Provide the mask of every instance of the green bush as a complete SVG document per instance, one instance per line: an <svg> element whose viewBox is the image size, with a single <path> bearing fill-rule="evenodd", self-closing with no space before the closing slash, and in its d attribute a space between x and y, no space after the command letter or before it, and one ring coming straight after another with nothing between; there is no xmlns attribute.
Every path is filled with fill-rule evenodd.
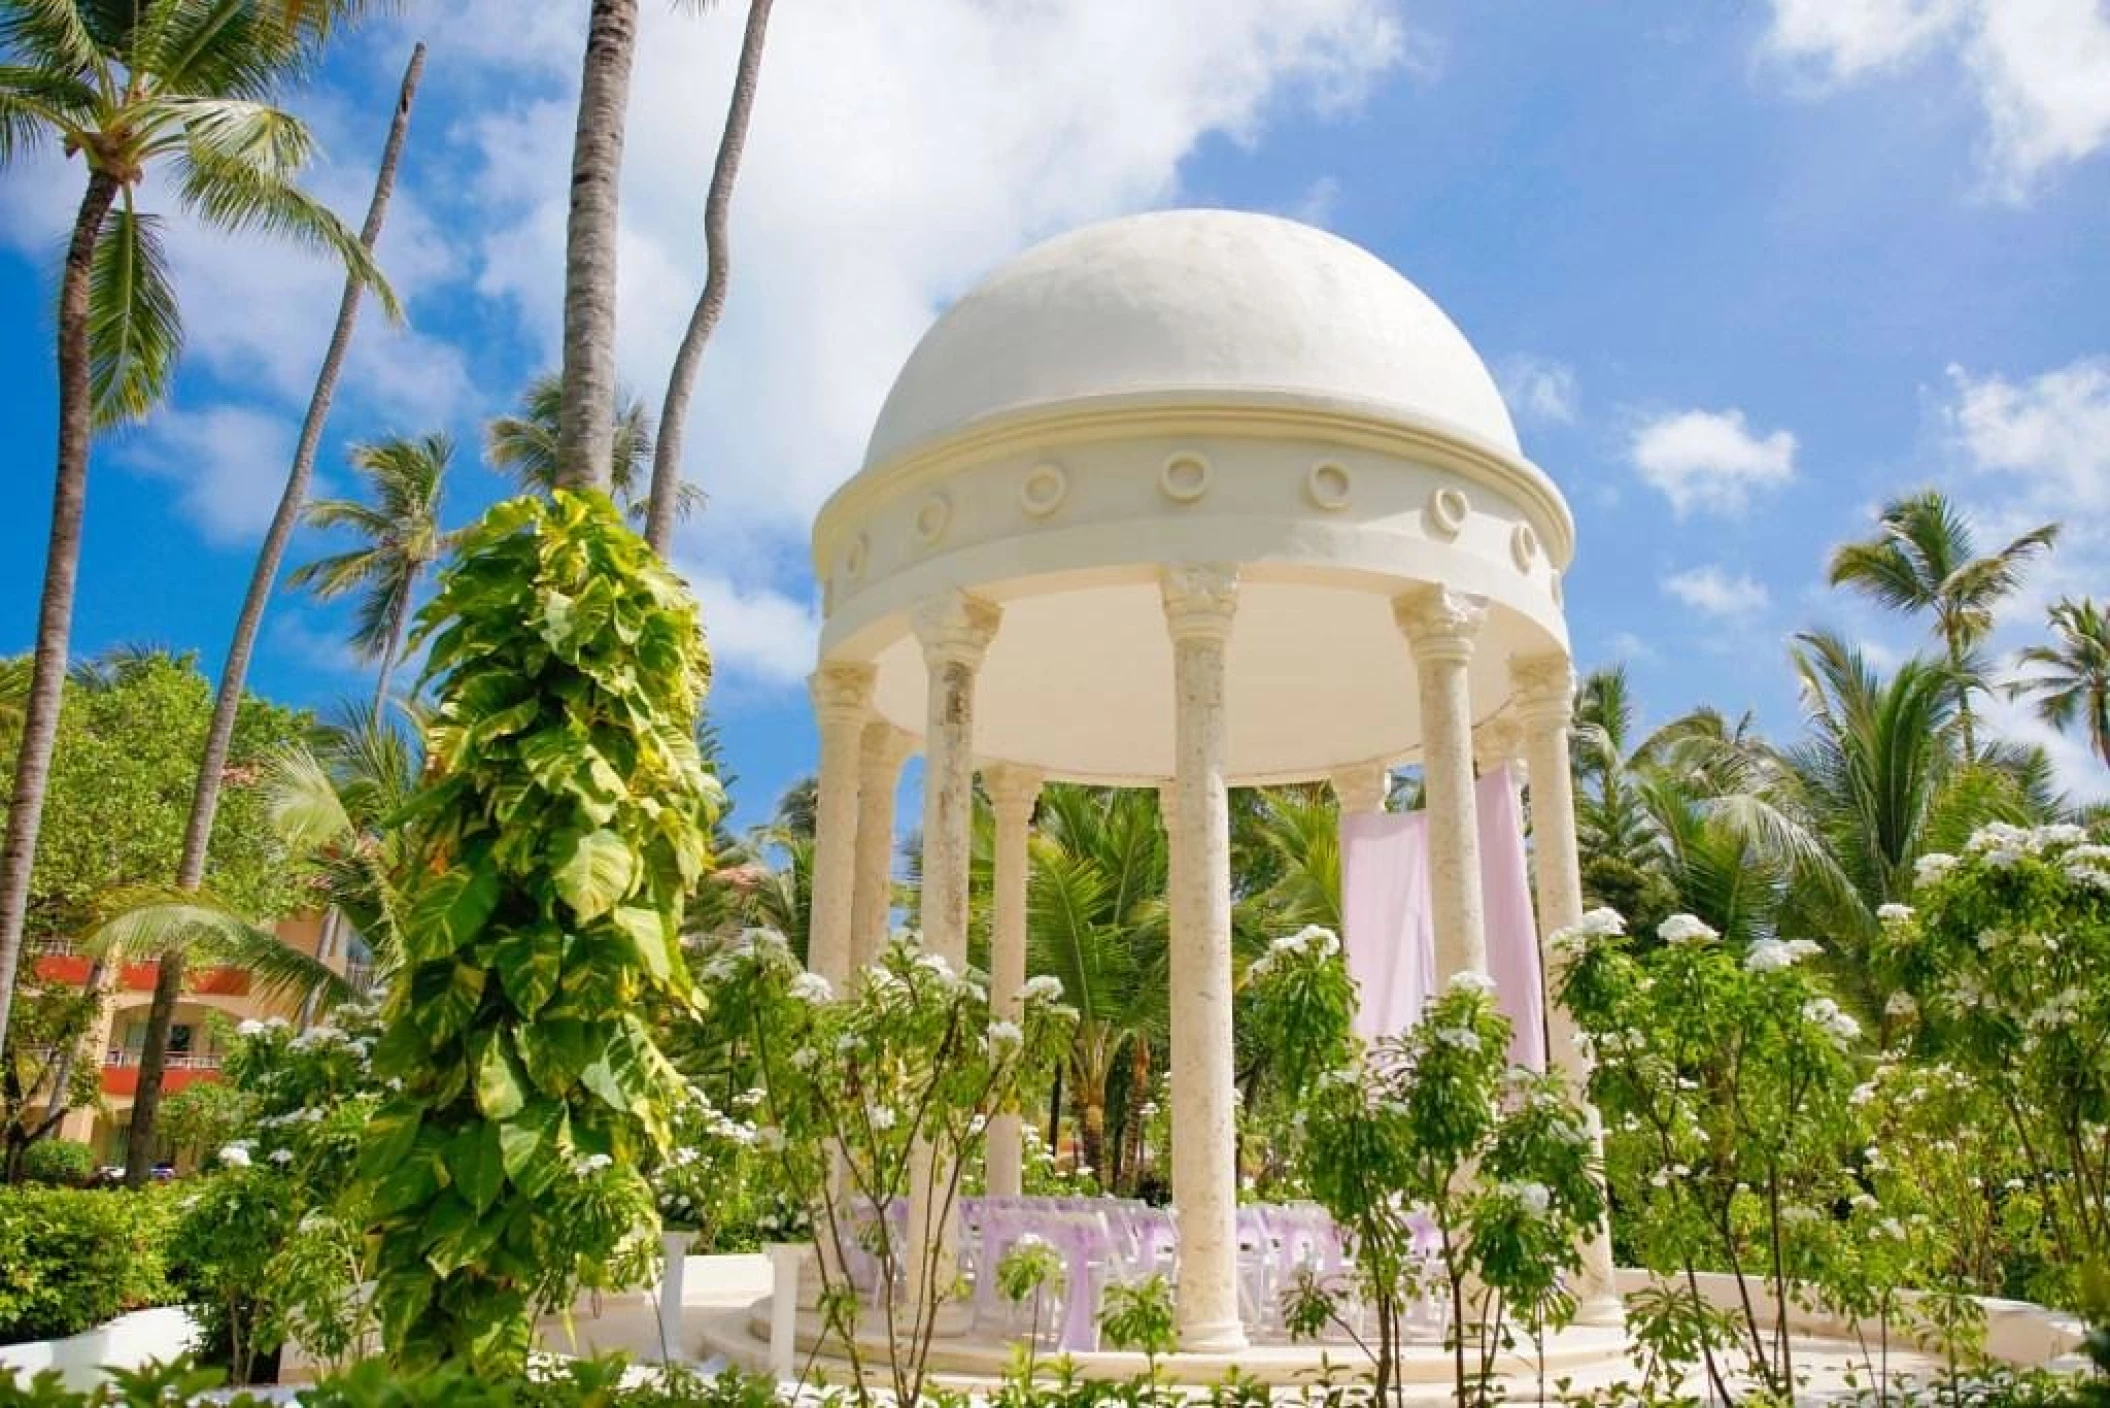
<svg viewBox="0 0 2110 1408"><path fill-rule="evenodd" d="M65 1337L86 1330L128 1310L167 1302L172 1298L164 1275L165 1252L174 1206L166 1190L100 1191L25 1186L0 1189L0 1343Z"/></svg>
<svg viewBox="0 0 2110 1408"><path fill-rule="evenodd" d="M56 1139L44 1139L32 1144L23 1152L23 1178L32 1183L82 1188L90 1182L97 1168L94 1150L84 1142Z"/></svg>

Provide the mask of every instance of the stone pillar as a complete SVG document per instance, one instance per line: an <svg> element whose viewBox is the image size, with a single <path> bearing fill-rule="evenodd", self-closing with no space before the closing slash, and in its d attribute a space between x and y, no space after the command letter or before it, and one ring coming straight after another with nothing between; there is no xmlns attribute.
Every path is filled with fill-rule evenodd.
<svg viewBox="0 0 2110 1408"><path fill-rule="evenodd" d="M807 967L842 992L851 971L851 914L859 804L859 754L861 733L868 717L875 670L869 663L824 663L808 682L820 735L820 753L807 954Z"/></svg>
<svg viewBox="0 0 2110 1408"><path fill-rule="evenodd" d="M850 962L853 975L870 965L889 936L896 801L901 767L910 750L910 737L889 723L875 719L864 726L860 740L857 835L850 917Z"/></svg>
<svg viewBox="0 0 2110 1408"><path fill-rule="evenodd" d="M1500 767L1518 762L1523 746L1522 728L1517 719L1505 713L1483 724L1474 730L1472 744L1474 762L1477 773L1484 775Z"/></svg>
<svg viewBox="0 0 2110 1408"><path fill-rule="evenodd" d="M1335 770L1329 777L1341 815L1375 814L1385 811L1390 789L1391 775L1388 766L1373 764Z"/></svg>
<svg viewBox="0 0 2110 1408"><path fill-rule="evenodd" d="M1027 935L1028 845L1032 813L1044 781L1040 772L1014 765L984 767L983 782L993 805L995 826L990 983L992 1020L1019 1022L1024 1008L1019 994L1025 982ZM991 1197L1016 1197L1022 1193L1021 1115L1014 1108L994 1116L987 1131L986 1190Z"/></svg>
<svg viewBox="0 0 2110 1408"><path fill-rule="evenodd" d="M973 708L976 676L1002 615L996 605L953 589L925 602L914 611L914 626L929 673L923 785L921 910L924 948L964 974L967 958L971 838L974 800ZM908 1240L910 1304L921 1307L930 1295L943 1296L957 1278L957 1215L939 1218L936 1203L952 1172L926 1148L914 1157ZM950 1334L965 1326L950 1307L941 1307L939 1329Z"/></svg>
<svg viewBox="0 0 2110 1408"><path fill-rule="evenodd" d="M1247 1344L1237 1305L1236 1114L1233 1062L1228 793L1226 780L1225 655L1236 603L1236 570L1224 565L1168 566L1161 577L1162 598L1174 652L1175 746L1170 833L1171 876L1170 913L1172 1180L1180 1243L1177 1295L1179 1347L1188 1352L1236 1352Z"/></svg>
<svg viewBox="0 0 2110 1408"><path fill-rule="evenodd" d="M1432 585L1415 588L1395 599L1395 618L1408 640L1415 662L1422 727L1424 781L1429 831L1430 875L1437 986L1462 971L1486 972L1487 963L1472 756L1471 700L1467 673L1476 633L1484 617L1484 601Z"/></svg>
<svg viewBox="0 0 2110 1408"><path fill-rule="evenodd" d="M1575 680L1567 657L1556 653L1513 660L1511 667L1526 764L1530 776L1534 867L1550 1060L1587 1112L1595 1155L1602 1160L1603 1140L1599 1116L1586 1097L1591 1064L1577 1042L1575 1025L1567 1008L1554 1000L1563 960L1550 943L1552 935L1579 922L1583 912L1574 791L1568 740ZM1615 1285L1608 1225L1584 1245L1577 1295L1579 1320L1593 1324L1619 1324L1624 1313Z"/></svg>

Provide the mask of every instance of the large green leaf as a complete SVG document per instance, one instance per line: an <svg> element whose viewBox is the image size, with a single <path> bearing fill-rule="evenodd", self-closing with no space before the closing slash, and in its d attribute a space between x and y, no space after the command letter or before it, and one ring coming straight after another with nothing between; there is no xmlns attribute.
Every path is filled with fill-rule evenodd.
<svg viewBox="0 0 2110 1408"><path fill-rule="evenodd" d="M408 914L404 928L408 956L415 960L437 958L455 953L477 936L495 909L499 896L499 880L495 869L486 863L450 870L426 884Z"/></svg>
<svg viewBox="0 0 2110 1408"><path fill-rule="evenodd" d="M552 876L559 895L583 924L608 913L629 892L635 877L635 861L628 845L616 832L602 828L576 837Z"/></svg>
<svg viewBox="0 0 2110 1408"><path fill-rule="evenodd" d="M422 1121L422 1108L407 1100L397 1099L382 1106L366 1121L357 1163L360 1177L373 1178L399 1164L415 1145Z"/></svg>
<svg viewBox="0 0 2110 1408"><path fill-rule="evenodd" d="M476 1014L487 978L485 970L448 959L422 963L412 971L410 1016L412 1020L435 1044L466 1031Z"/></svg>
<svg viewBox="0 0 2110 1408"><path fill-rule="evenodd" d="M504 1121L516 1115L526 1103L527 1091L511 1052L502 1040L490 1040L477 1064L476 1101L479 1110L487 1119Z"/></svg>
<svg viewBox="0 0 2110 1408"><path fill-rule="evenodd" d="M629 943L639 960L655 980L664 983L672 981L673 963L670 947L671 926L658 910L635 905L623 905L610 912L610 923Z"/></svg>
<svg viewBox="0 0 2110 1408"><path fill-rule="evenodd" d="M537 1098L498 1126L502 1165L506 1175L524 1196L537 1197L553 1182L561 1167L569 1124L568 1111L561 1101Z"/></svg>
<svg viewBox="0 0 2110 1408"><path fill-rule="evenodd" d="M540 1012L557 990L562 966L562 936L550 930L524 930L504 935L493 948L493 960L502 986L521 1016L532 1017Z"/></svg>
<svg viewBox="0 0 2110 1408"><path fill-rule="evenodd" d="M503 1188L505 1176L498 1124L487 1121L466 1126L448 1144L445 1160L454 1188L479 1216L489 1208ZM516 1105L508 1114L519 1112Z"/></svg>
<svg viewBox="0 0 2110 1408"><path fill-rule="evenodd" d="M371 1211L374 1216L383 1218L421 1206L441 1188L445 1169L437 1152L428 1148L416 1148L379 1177L374 1189Z"/></svg>

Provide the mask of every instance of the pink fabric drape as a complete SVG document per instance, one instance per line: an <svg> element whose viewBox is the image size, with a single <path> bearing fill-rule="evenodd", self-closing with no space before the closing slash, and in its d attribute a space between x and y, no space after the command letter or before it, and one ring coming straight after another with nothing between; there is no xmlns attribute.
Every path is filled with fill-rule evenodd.
<svg viewBox="0 0 2110 1408"><path fill-rule="evenodd" d="M1349 972L1359 989L1354 1031L1368 1042L1404 1032L1419 1019L1434 969L1428 868L1427 817L1421 812L1401 814L1349 814L1341 821L1343 943Z"/></svg>
<svg viewBox="0 0 2110 1408"><path fill-rule="evenodd" d="M1477 782L1476 803L1488 961L1498 1008L1514 1027L1509 1055L1512 1064L1543 1072L1546 1058L1542 974L1524 844L1522 809L1517 779L1506 764L1483 775Z"/></svg>

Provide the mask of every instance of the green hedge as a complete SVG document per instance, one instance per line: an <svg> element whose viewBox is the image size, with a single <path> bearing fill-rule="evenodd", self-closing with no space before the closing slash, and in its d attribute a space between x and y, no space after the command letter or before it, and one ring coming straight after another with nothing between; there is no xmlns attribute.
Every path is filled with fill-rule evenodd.
<svg viewBox="0 0 2110 1408"><path fill-rule="evenodd" d="M165 1251L175 1209L171 1189L94 1190L17 1186L0 1188L0 1343L59 1338L82 1332L125 1311L172 1300L164 1275Z"/></svg>
<svg viewBox="0 0 2110 1408"><path fill-rule="evenodd" d="M24 1180L32 1183L82 1188L92 1181L98 1166L94 1151L88 1144L70 1140L47 1138L30 1145L23 1155L22 1173Z"/></svg>

